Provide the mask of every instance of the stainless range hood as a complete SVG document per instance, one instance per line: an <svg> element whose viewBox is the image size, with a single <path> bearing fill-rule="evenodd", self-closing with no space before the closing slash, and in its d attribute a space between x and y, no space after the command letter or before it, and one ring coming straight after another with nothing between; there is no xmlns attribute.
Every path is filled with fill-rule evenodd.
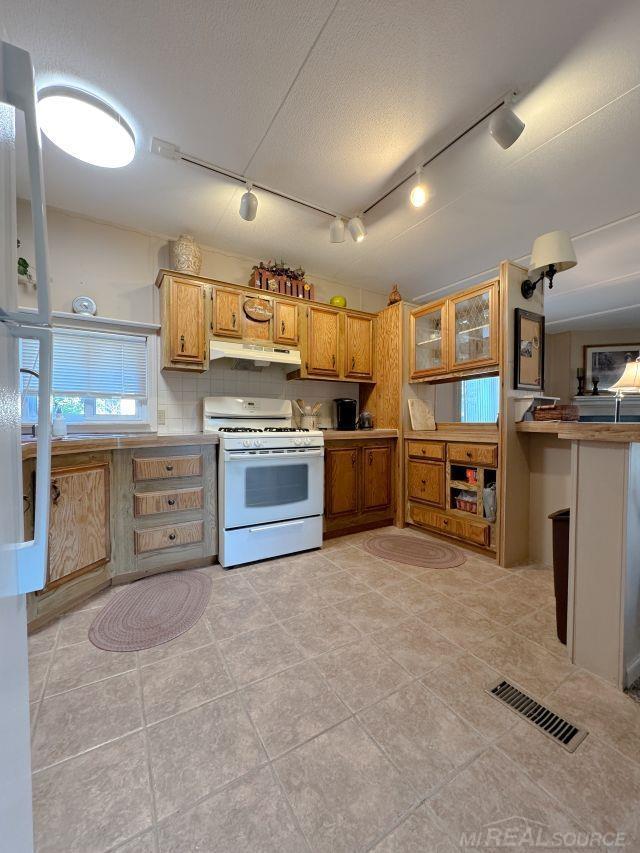
<svg viewBox="0 0 640 853"><path fill-rule="evenodd" d="M222 359L231 359L241 367L241 363L252 362L255 368L262 368L272 364L277 364L289 367L298 367L302 364L299 350L276 345L261 345L249 343L240 343L218 340L210 340L210 361Z"/></svg>

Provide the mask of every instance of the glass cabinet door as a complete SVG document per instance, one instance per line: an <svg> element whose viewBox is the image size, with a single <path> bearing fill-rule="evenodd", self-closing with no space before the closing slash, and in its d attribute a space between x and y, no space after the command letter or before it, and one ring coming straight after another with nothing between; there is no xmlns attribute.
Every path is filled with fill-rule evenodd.
<svg viewBox="0 0 640 853"><path fill-rule="evenodd" d="M445 313L445 303L441 302L426 309L419 310L412 313L412 357L411 374L412 378L442 372L446 369L446 343L444 334L446 326Z"/></svg>
<svg viewBox="0 0 640 853"><path fill-rule="evenodd" d="M450 332L452 339L452 348L451 367L490 363L497 360L497 349L496 306L495 301L497 293L493 284L463 298L450 300Z"/></svg>

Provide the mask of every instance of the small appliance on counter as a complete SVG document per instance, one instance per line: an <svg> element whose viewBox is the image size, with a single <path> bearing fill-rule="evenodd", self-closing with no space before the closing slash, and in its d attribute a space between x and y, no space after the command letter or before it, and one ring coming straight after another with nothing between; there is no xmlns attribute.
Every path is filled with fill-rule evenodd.
<svg viewBox="0 0 640 853"><path fill-rule="evenodd" d="M358 420L358 429L363 430L369 430L373 429L373 417L371 413L367 411L364 411L360 413Z"/></svg>
<svg viewBox="0 0 640 853"><path fill-rule="evenodd" d="M318 428L318 421L319 413L323 402L317 402L313 404L306 404L301 398L292 401L297 410L299 423L301 429L314 430Z"/></svg>
<svg viewBox="0 0 640 853"><path fill-rule="evenodd" d="M335 398L336 410L336 429L342 431L352 431L356 430L357 402L355 399L345 398Z"/></svg>

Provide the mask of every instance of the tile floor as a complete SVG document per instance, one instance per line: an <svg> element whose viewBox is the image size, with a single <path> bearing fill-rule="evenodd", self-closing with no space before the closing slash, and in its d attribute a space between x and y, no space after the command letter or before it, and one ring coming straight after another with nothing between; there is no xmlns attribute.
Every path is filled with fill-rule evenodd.
<svg viewBox="0 0 640 853"><path fill-rule="evenodd" d="M37 853L136 853L358 851L425 853L505 846L505 832L563 832L561 849L584 849L584 833L611 833L604 839L630 851L640 848L640 705L571 664L555 636L552 577L548 569L530 567L508 571L470 552L464 565L452 570L422 570L373 558L360 547L367 533L332 541L320 552L224 571L218 566L204 569L214 580L206 615L188 632L170 643L138 653L107 653L91 646L86 632L98 608L121 589L108 590L30 638L35 828ZM575 754L566 753L484 692L501 675L512 679L591 732Z"/></svg>

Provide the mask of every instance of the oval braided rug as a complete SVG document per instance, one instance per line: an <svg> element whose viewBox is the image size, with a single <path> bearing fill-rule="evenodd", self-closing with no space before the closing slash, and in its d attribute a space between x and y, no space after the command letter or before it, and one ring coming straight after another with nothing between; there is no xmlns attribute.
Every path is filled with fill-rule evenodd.
<svg viewBox="0 0 640 853"><path fill-rule="evenodd" d="M200 619L207 605L211 591L211 579L205 574L195 571L166 573L143 579L132 584L110 600L95 618L89 629L89 639L98 648L111 651L128 651L141 650L165 643L186 632Z"/></svg>
<svg viewBox="0 0 640 853"><path fill-rule="evenodd" d="M465 556L462 550L446 543L424 539L413 535L384 533L375 535L364 541L363 546L370 554L391 561L424 568L449 568L458 566L465 562Z"/></svg>

